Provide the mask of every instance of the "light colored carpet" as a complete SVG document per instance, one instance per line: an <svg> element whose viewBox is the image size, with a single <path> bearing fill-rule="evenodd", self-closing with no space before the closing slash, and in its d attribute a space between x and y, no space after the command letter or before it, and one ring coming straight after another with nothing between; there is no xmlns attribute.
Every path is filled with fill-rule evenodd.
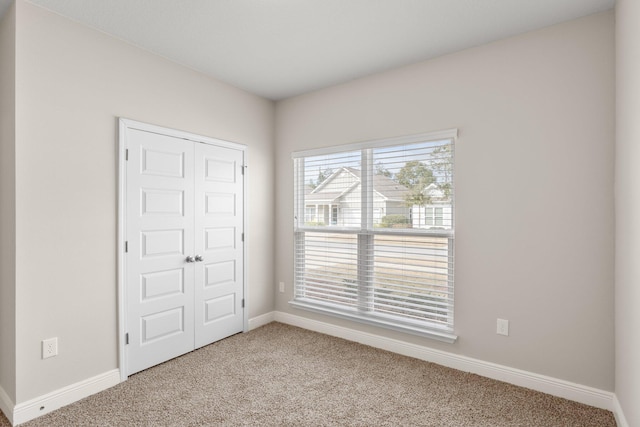
<svg viewBox="0 0 640 427"><path fill-rule="evenodd" d="M239 334L132 376L126 382L24 424L25 427L53 426L436 426L440 427L493 426L595 426L599 427L616 426L612 413L534 391L324 335L277 323L273 323L244 334Z"/></svg>

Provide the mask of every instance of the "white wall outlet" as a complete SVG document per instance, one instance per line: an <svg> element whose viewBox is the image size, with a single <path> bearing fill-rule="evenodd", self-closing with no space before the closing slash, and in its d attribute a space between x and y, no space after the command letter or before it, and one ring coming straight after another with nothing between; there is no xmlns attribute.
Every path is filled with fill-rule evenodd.
<svg viewBox="0 0 640 427"><path fill-rule="evenodd" d="M279 291L280 293L284 293L285 291L285 283L283 282L279 282Z"/></svg>
<svg viewBox="0 0 640 427"><path fill-rule="evenodd" d="M48 339L42 341L42 359L49 358L58 355L58 346L57 337L52 338Z"/></svg>
<svg viewBox="0 0 640 427"><path fill-rule="evenodd" d="M504 319L499 319L498 317L497 322L497 334L507 336L509 335L509 321Z"/></svg>

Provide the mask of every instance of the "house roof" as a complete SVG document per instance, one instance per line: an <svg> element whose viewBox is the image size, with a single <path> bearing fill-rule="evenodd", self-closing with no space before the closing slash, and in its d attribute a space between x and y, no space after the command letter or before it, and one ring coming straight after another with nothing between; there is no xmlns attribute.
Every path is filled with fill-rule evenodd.
<svg viewBox="0 0 640 427"><path fill-rule="evenodd" d="M333 201L345 194L354 187L353 185L345 186L344 191L340 192L330 191L332 192L326 192L322 190L332 181L343 172L348 172L357 178L357 182L360 183L361 174L360 170L350 167L341 167L315 188L310 193L306 194L306 200L311 201ZM389 200L393 200L404 201L405 196L410 192L405 186L383 175L374 175L373 183L374 187L373 190L378 193L382 197Z"/></svg>
<svg viewBox="0 0 640 427"><path fill-rule="evenodd" d="M344 194L344 192L321 192L317 193L313 193L306 195L305 200L308 201L314 201L318 202L323 201L332 202L334 201Z"/></svg>

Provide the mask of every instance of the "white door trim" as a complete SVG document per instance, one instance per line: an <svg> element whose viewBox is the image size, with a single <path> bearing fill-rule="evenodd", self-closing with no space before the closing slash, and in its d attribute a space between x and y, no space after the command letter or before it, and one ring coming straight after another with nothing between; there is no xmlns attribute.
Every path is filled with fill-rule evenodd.
<svg viewBox="0 0 640 427"><path fill-rule="evenodd" d="M208 137L187 132L163 127L119 117L118 152L118 216L117 239L117 270L118 304L118 352L120 380L124 382L127 378L126 338L127 312L126 288L126 259L125 254L126 228L126 169L127 129L135 129L213 145L242 151L244 159L243 200L243 225L246 242L248 237L247 180L248 150L246 145L215 138ZM243 244L243 270L244 274L243 293L245 301L245 306L243 312L243 331L247 332L249 328L248 311L248 244Z"/></svg>

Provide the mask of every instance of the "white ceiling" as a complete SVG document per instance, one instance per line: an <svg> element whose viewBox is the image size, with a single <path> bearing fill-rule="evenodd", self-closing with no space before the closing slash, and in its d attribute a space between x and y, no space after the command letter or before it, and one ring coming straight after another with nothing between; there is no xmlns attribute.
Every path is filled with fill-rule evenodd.
<svg viewBox="0 0 640 427"><path fill-rule="evenodd" d="M29 0L30 2L105 32L147 50L251 92L273 100L278 100L347 81L374 73L427 59L612 8L616 0L179 0ZM0 14L8 4L12 0L0 0Z"/></svg>

